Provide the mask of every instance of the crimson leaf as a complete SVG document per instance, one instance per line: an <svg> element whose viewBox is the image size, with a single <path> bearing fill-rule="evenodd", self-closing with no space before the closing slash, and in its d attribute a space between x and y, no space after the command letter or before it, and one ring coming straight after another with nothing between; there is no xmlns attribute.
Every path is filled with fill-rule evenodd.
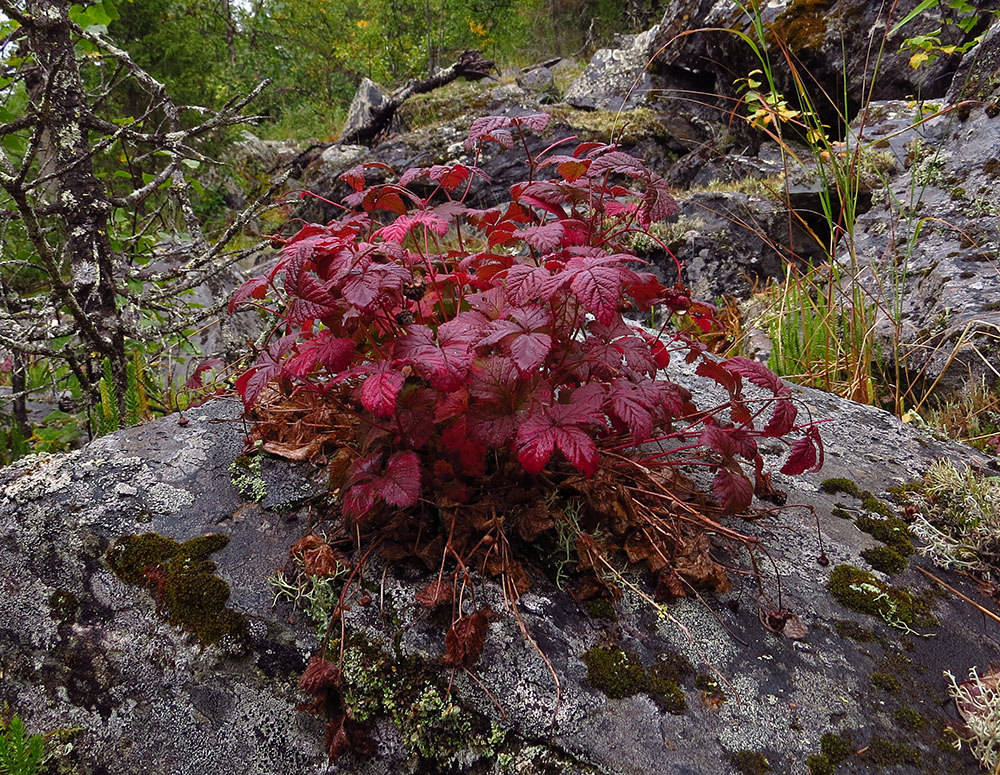
<svg viewBox="0 0 1000 775"><path fill-rule="evenodd" d="M823 446L817 428L813 426L806 431L804 436L793 445L789 459L781 469L781 473L788 475L799 475L807 470L812 473L819 471L823 464Z"/></svg>
<svg viewBox="0 0 1000 775"><path fill-rule="evenodd" d="M592 476L597 470L599 458L595 442L591 435L577 424L581 420L589 425L590 417L580 412L578 407L571 405L554 405L530 416L519 426L517 433L517 447L518 459L528 473L539 473L546 466L556 446L563 453L569 462L586 476Z"/></svg>
<svg viewBox="0 0 1000 775"><path fill-rule="evenodd" d="M297 355L286 364L286 371L292 376L301 377L310 372L316 367L322 367L331 373L337 373L348 367L355 353L356 346L353 339L336 337L328 330L323 330L318 336L299 345Z"/></svg>
<svg viewBox="0 0 1000 775"><path fill-rule="evenodd" d="M739 374L747 379L753 384L770 390L775 396L786 396L790 394L790 390L774 372L758 361L741 356L735 356L724 363L723 368L735 374Z"/></svg>
<svg viewBox="0 0 1000 775"><path fill-rule="evenodd" d="M751 505L754 488L747 478L740 473L735 473L727 468L720 468L713 479L713 492L722 505L725 514L735 514L743 512Z"/></svg>
<svg viewBox="0 0 1000 775"><path fill-rule="evenodd" d="M380 418L391 417L395 409L397 397L406 379L403 374L392 369L389 362L383 361L378 364L376 371L366 379L361 388L361 401L364 407L376 417Z"/></svg>
<svg viewBox="0 0 1000 775"><path fill-rule="evenodd" d="M410 449L392 454L389 458L383 474L372 482L378 495L388 504L401 508L405 508L416 504L420 490L420 469L419 460L415 452Z"/></svg>
<svg viewBox="0 0 1000 775"><path fill-rule="evenodd" d="M780 437L785 435L791 431L794 426L795 420L797 416L797 408L792 402L785 399L781 399L776 403L770 420L763 431L764 435L768 437Z"/></svg>

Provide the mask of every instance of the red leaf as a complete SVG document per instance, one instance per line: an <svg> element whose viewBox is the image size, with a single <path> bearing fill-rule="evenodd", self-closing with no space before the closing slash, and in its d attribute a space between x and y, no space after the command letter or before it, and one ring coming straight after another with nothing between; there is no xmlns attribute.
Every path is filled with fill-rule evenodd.
<svg viewBox="0 0 1000 775"><path fill-rule="evenodd" d="M737 396L740 394L741 382L738 372L733 372L728 370L715 361L706 357L705 356L694 372L700 376L707 377L715 381L721 386L732 396Z"/></svg>
<svg viewBox="0 0 1000 775"><path fill-rule="evenodd" d="M401 196L394 191L386 189L382 189L374 203L373 209L393 212L399 215L405 215L407 211L405 204Z"/></svg>
<svg viewBox="0 0 1000 775"><path fill-rule="evenodd" d="M574 182L584 175L588 169L588 163L580 160L572 159L558 164L557 169L558 173L568 182Z"/></svg>
<svg viewBox="0 0 1000 775"><path fill-rule="evenodd" d="M468 179L469 175L469 170L465 165L459 164L449 166L439 165L432 166L429 171L429 177L433 180L440 182L443 188L449 192L453 192L456 188Z"/></svg>
<svg viewBox="0 0 1000 775"><path fill-rule="evenodd" d="M492 321L487 327L487 335L477 342L476 346L487 346L501 342L507 347L521 373L526 374L535 370L543 363L552 346L552 338L547 331L551 323L551 311L541 307L515 308L511 313L511 319Z"/></svg>
<svg viewBox="0 0 1000 775"><path fill-rule="evenodd" d="M655 388L656 383L651 380L638 384L621 378L617 378L612 381L609 397L613 414L627 425L635 443L643 442L651 436L653 424L651 411L659 401L659 391Z"/></svg>
<svg viewBox="0 0 1000 775"><path fill-rule="evenodd" d="M293 345L295 340L295 336L286 336L272 343L267 351L260 353L257 360L252 367L237 379L235 387L242 399L246 408L251 408L256 402L264 388L274 379L280 376L282 369L281 361L284 356Z"/></svg>
<svg viewBox="0 0 1000 775"><path fill-rule="evenodd" d="M792 402L785 399L781 399L776 403L770 420L763 431L764 435L768 437L780 437L785 435L791 431L794 426L797 415L797 408Z"/></svg>
<svg viewBox="0 0 1000 775"><path fill-rule="evenodd" d="M405 382L404 374L393 370L389 362L383 361L377 365L377 371L367 378L361 388L361 402L365 408L378 418L391 417L395 410L397 397Z"/></svg>
<svg viewBox="0 0 1000 775"><path fill-rule="evenodd" d="M775 396L785 396L790 395L790 390L775 373L762 363L742 356L736 356L723 363L723 368L735 374L739 374L755 385L770 390Z"/></svg>
<svg viewBox="0 0 1000 775"><path fill-rule="evenodd" d="M478 337L482 319L477 313L464 313L438 327L436 343L435 334L429 327L421 325L410 325L407 335L396 341L395 357L409 362L421 373L430 379L432 386L448 393L460 387L472 364L474 356L474 344Z"/></svg>
<svg viewBox="0 0 1000 775"><path fill-rule="evenodd" d="M476 119L471 126L468 137L464 142L465 149L472 152L477 144L487 141L493 141L505 148L512 149L514 144L513 136L509 130L512 123L508 117L500 116L487 116Z"/></svg>
<svg viewBox="0 0 1000 775"><path fill-rule="evenodd" d="M823 464L823 446L817 428L813 426L807 430L805 435L793 445L789 459L781 469L781 473L788 475L799 475L807 470L811 473L819 472Z"/></svg>
<svg viewBox="0 0 1000 775"><path fill-rule="evenodd" d="M200 362L185 384L185 387L189 389L199 389L204 387L203 382L203 377L204 373L214 368L224 366L224 362L217 358L209 358Z"/></svg>
<svg viewBox="0 0 1000 775"><path fill-rule="evenodd" d="M646 229L652 223L664 221L678 212L679 208L676 201L670 193L667 183L658 175L653 174L643 194L643 208L641 212L640 222Z"/></svg>
<svg viewBox="0 0 1000 775"><path fill-rule="evenodd" d="M364 164L358 164L339 175L339 179L345 181L356 191L361 191L365 187Z"/></svg>
<svg viewBox="0 0 1000 775"><path fill-rule="evenodd" d="M392 454L387 462L383 475L374 480L373 485L378 495L388 504L401 508L406 508L416 504L420 491L420 464L416 453L411 450L407 450Z"/></svg>
<svg viewBox="0 0 1000 775"><path fill-rule="evenodd" d="M739 448L737 444L725 430L713 425L707 425L703 430L699 436L698 443L716 452L723 457L724 461L731 461L739 452Z"/></svg>
<svg viewBox="0 0 1000 775"><path fill-rule="evenodd" d="M565 231L562 222L554 221L541 226L531 226L515 232L516 236L522 239L531 247L543 254L551 253L561 246Z"/></svg>
<svg viewBox="0 0 1000 775"><path fill-rule="evenodd" d="M622 258L616 254L612 256L576 256L568 261L563 274L571 278L569 287L580 300L586 310L591 313L603 324L609 325L617 313L624 286L639 279L634 272L620 265Z"/></svg>
<svg viewBox="0 0 1000 775"><path fill-rule="evenodd" d="M348 367L355 353L356 345L353 339L336 337L328 330L323 330L318 336L299 345L297 355L287 363L285 369L288 374L295 377L301 377L308 373L317 366L325 368L329 373L338 373Z"/></svg>
<svg viewBox="0 0 1000 775"><path fill-rule="evenodd" d="M229 314L233 314L236 309L250 298L261 299L265 297L270 281L269 275L263 274L251 278L235 291L229 303L228 310Z"/></svg>
<svg viewBox="0 0 1000 775"><path fill-rule="evenodd" d="M602 176L609 172L613 172L626 175L633 178L649 177L650 173L641 160L621 151L610 151L599 156L591 162L589 173L592 178Z"/></svg>
<svg viewBox="0 0 1000 775"><path fill-rule="evenodd" d="M735 473L727 468L720 468L713 479L713 492L722 505L725 514L735 514L743 512L751 505L753 494L753 485L741 474Z"/></svg>
<svg viewBox="0 0 1000 775"><path fill-rule="evenodd" d="M411 215L402 215L390 224L377 231L376 235L389 242L402 243L411 230L419 226L423 226L442 237L449 229L449 223L431 211L416 211Z"/></svg>
<svg viewBox="0 0 1000 775"><path fill-rule="evenodd" d="M548 462L554 449L558 447L572 465L588 477L596 472L599 460L598 452L593 437L575 422L579 408L572 405L555 405L528 417L517 429L518 458L528 473L540 473ZM586 423L590 422L590 417L580 417Z"/></svg>
<svg viewBox="0 0 1000 775"><path fill-rule="evenodd" d="M515 305L522 306L536 300L547 302L551 297L565 282L567 278L563 275L554 275L544 266L531 266L520 264L516 264L506 271L505 284L510 301Z"/></svg>
<svg viewBox="0 0 1000 775"><path fill-rule="evenodd" d="M300 271L296 273L289 271L285 276L285 289L289 295L290 301L287 314L288 322L294 326L310 320L326 317L337 310L337 305L326 284L324 284L316 274L310 271Z"/></svg>

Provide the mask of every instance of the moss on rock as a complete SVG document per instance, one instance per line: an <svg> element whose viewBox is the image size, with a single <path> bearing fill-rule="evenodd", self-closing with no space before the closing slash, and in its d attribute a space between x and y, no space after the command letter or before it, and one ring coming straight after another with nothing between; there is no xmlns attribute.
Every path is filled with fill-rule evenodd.
<svg viewBox="0 0 1000 775"><path fill-rule="evenodd" d="M246 618L226 606L230 593L229 585L215 574L215 565L208 557L228 545L228 536L216 534L197 537L183 543L152 533L120 537L109 549L105 557L116 576L126 583L146 588L152 593L160 611L169 623L182 627L193 633L205 644L216 644L229 637L243 642L247 635Z"/></svg>
<svg viewBox="0 0 1000 775"><path fill-rule="evenodd" d="M674 714L682 714L687 708L686 697L678 682L680 677L690 671L690 666L686 659L677 654L673 659L669 657L647 670L636 654L619 648L594 647L583 654L581 658L587 667L589 683L611 699L621 699L641 693L650 697L662 711Z"/></svg>
<svg viewBox="0 0 1000 775"><path fill-rule="evenodd" d="M938 622L926 602L904 589L891 586L877 579L869 572L850 565L839 565L834 569L826 586L835 600L847 608L881 618L891 625L905 629L917 626L937 626Z"/></svg>
<svg viewBox="0 0 1000 775"><path fill-rule="evenodd" d="M770 763L762 753L756 751L744 750L740 750L729 754L730 761L737 770L745 775L764 775L772 770Z"/></svg>

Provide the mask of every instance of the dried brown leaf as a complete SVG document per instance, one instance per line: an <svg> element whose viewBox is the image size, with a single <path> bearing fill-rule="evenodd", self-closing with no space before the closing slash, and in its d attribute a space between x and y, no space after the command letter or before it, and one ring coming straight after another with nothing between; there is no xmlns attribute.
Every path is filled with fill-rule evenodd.
<svg viewBox="0 0 1000 775"><path fill-rule="evenodd" d="M680 555L675 558L674 566L677 572L693 585L721 593L727 592L731 587L730 583L724 568L710 557L710 539L705 535L701 535L687 546Z"/></svg>
<svg viewBox="0 0 1000 775"><path fill-rule="evenodd" d="M551 510L542 503L537 503L520 514L517 523L518 533L523 540L529 542L535 541L539 536L553 527L555 523Z"/></svg>
<svg viewBox="0 0 1000 775"><path fill-rule="evenodd" d="M478 660L483 648L489 623L495 615L492 609L487 605L470 615L461 617L454 622L446 635L445 643L446 647L446 653L443 661L447 664L454 666L470 667Z"/></svg>
<svg viewBox="0 0 1000 775"><path fill-rule="evenodd" d="M416 593L415 599L418 604L426 608L433 608L446 603L451 603L454 598L454 589L452 584L448 579L436 579Z"/></svg>
<svg viewBox="0 0 1000 775"><path fill-rule="evenodd" d="M655 593L655 600L658 602L665 602L670 603L687 596L687 588L678 573L675 570L659 573Z"/></svg>

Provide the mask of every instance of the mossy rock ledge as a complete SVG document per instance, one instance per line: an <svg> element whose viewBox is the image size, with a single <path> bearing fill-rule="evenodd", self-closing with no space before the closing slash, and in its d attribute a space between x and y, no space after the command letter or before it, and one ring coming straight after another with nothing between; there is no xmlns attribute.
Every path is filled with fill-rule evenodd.
<svg viewBox="0 0 1000 775"><path fill-rule="evenodd" d="M319 721L298 711L297 679L318 641L307 618L273 602L266 580L281 565L308 518L301 501L321 487L303 467L269 459L260 467L264 502L249 501L232 483L231 464L242 452L238 404L219 399L189 413L186 426L169 417L101 438L79 451L56 457L26 459L0 471L0 563L4 593L0 598L0 697L36 731L76 728L63 771L80 773L161 772L183 775L234 770L244 773L575 773L731 775L765 762L772 772L796 773L830 755L829 734L852 740L837 768L856 773L975 772L971 757L939 745L946 724L955 720L941 674L995 663L1000 657L971 606L928 592L928 582L911 567L889 578L873 572L860 555L879 541L830 513L844 493L823 493L819 484L829 477L848 478L877 494L890 482L913 479L935 456L973 454L928 440L883 412L796 387L795 395L826 423L827 469L794 482L775 476L791 503L815 508L829 565L821 566L815 521L808 509L790 508L761 522L733 523L761 539L774 563L762 561L764 589L776 600L775 568L781 579L781 600L810 630L802 642L775 635L762 626L755 583L738 584L722 599L676 602L668 610L690 636L630 595L615 604L616 618L595 617L541 579L520 603L524 623L560 679L561 701L545 662L521 634L496 585L479 580L477 598L501 613L491 625L476 676L495 701L461 670L448 696L441 622L415 612L414 595L429 580L418 572L391 569L371 594L383 604L351 609L345 674L358 712L371 726L378 750L372 758L343 757L328 769ZM205 638L166 611L148 584L151 567L185 558L232 615L240 637ZM849 578L903 590L929 612L909 620L908 630L890 626L881 603L846 608L827 587L832 578ZM125 540L134 561L115 574L107 550ZM701 393L712 390L689 372L670 375ZM947 580L976 600L976 591L948 575ZM735 552L731 561L748 568L746 555ZM873 743L880 757L855 752ZM617 664L628 674L607 674Z"/></svg>

